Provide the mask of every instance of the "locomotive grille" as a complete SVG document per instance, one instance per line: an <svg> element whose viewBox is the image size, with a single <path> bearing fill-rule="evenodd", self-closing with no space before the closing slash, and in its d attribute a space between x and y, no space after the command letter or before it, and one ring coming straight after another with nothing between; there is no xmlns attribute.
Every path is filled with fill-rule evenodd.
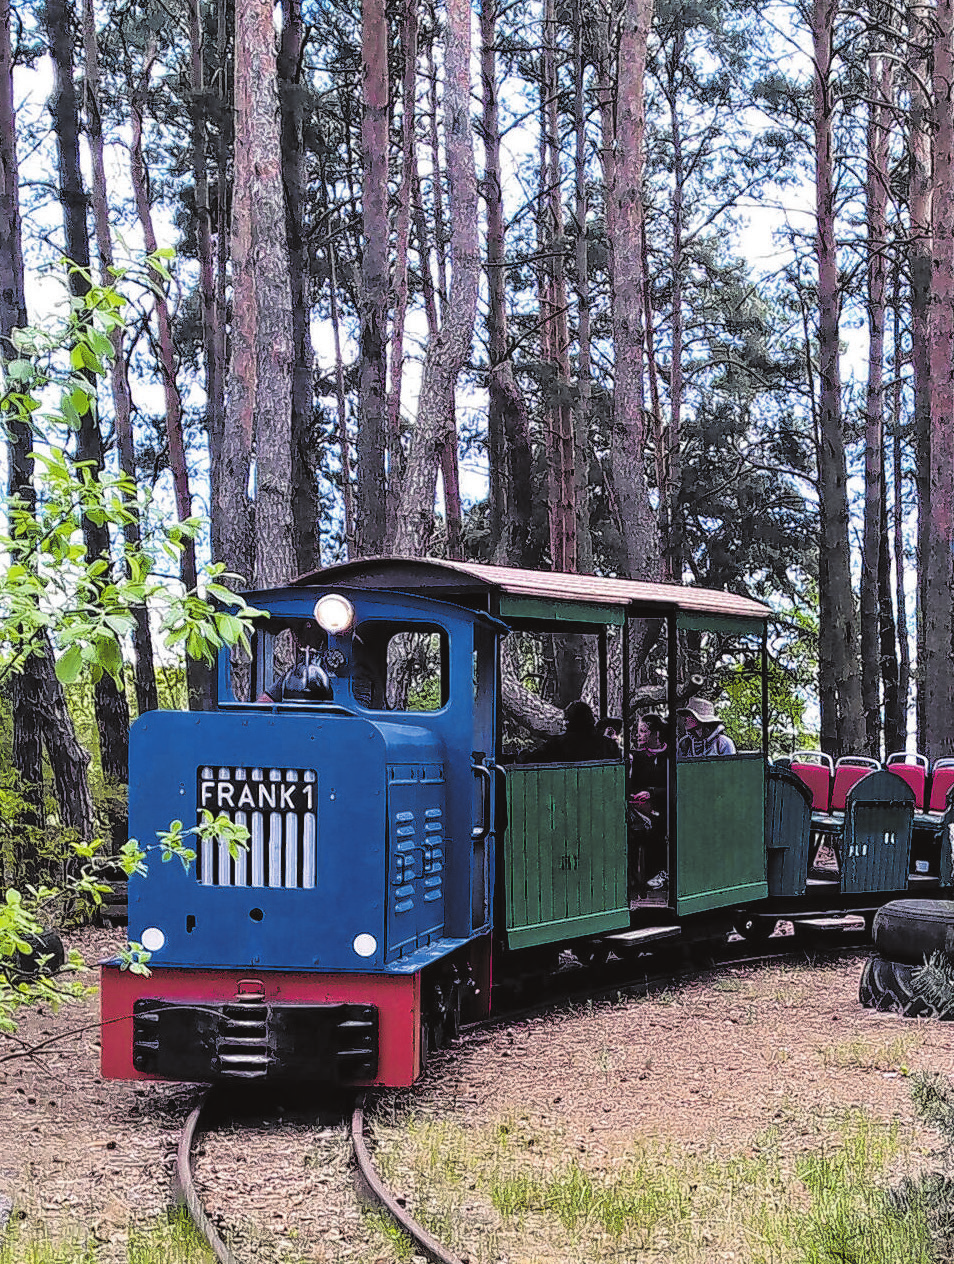
<svg viewBox="0 0 954 1264"><path fill-rule="evenodd" d="M197 817L206 809L216 815L223 814L249 831L248 847L233 858L225 841L202 841L196 859L196 878L202 885L306 889L317 886L317 776L312 769L220 767L205 766L198 769Z"/></svg>

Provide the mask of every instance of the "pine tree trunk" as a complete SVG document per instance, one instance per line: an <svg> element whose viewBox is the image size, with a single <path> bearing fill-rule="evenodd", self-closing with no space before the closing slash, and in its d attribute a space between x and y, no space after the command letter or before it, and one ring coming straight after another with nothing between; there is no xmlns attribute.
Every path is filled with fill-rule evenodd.
<svg viewBox="0 0 954 1264"><path fill-rule="evenodd" d="M446 153L453 228L451 240L453 267L451 289L439 337L429 344L425 360L416 426L411 445L397 519L394 552L400 555L415 556L425 555L434 530L434 503L438 462L454 419L454 395L458 376L469 358L476 312L479 270L476 177L470 118L470 8L466 0L449 0L447 11L444 108Z"/></svg>
<svg viewBox="0 0 954 1264"><path fill-rule="evenodd" d="M552 569L563 572L577 572L576 458L570 397L567 314L568 305L563 254L562 171L557 105L559 92L557 64L557 21L555 0L545 0L544 34L541 64L541 191L538 230L540 246L542 280L540 321L545 348L542 360L548 364L548 453L550 546Z"/></svg>
<svg viewBox="0 0 954 1264"><path fill-rule="evenodd" d="M917 661L921 668L916 700L918 750L926 750L925 683L923 673L926 655L924 610L927 597L927 561L930 547L931 391L930 305L932 266L932 144L933 112L925 87L930 78L930 55L932 39L932 6L918 2L908 6L909 119L908 152L909 177L908 196L910 230L907 251L911 317L911 358L914 396L913 415L918 522L917 539L919 614L917 621Z"/></svg>
<svg viewBox="0 0 954 1264"><path fill-rule="evenodd" d="M90 259L86 217L87 201L82 180L79 151L79 113L73 74L72 15L67 0L46 0L44 16L54 71L54 88L50 106L58 153L59 193L63 212L65 255L79 267L70 271L69 286L72 296L82 299L88 291ZM124 783L128 777L128 704L111 676L105 674L93 686L103 774L108 780ZM95 472L103 470L103 451L95 401L96 383L90 378L90 393L93 403L82 418L76 441L76 456L81 461L90 462ZM110 556L108 528L84 517L83 532L88 563Z"/></svg>
<svg viewBox="0 0 954 1264"><path fill-rule="evenodd" d="M235 170L232 235L233 312L229 398L223 452L228 500L218 511L235 514L231 555L221 560L251 576L256 587L287 583L294 572L291 513L291 369L293 358L291 303L282 173L275 38L271 7L256 0L243 0L236 6L236 46L244 54L235 58ZM245 510L250 457L255 452L254 525Z"/></svg>
<svg viewBox="0 0 954 1264"><path fill-rule="evenodd" d="M645 427L643 404L643 289L642 232L645 143L644 82L648 38L652 16L652 0L620 0L615 112L606 108L606 80L603 91L603 159L612 283L611 305L615 371L610 450L621 550L619 573L627 577L653 580L659 578L660 553L657 529L649 499L644 461ZM611 53L605 48L600 55L604 66L611 64ZM615 118L610 136L605 135L607 122ZM602 32L610 41L611 31Z"/></svg>
<svg viewBox="0 0 954 1264"><path fill-rule="evenodd" d="M311 280L305 224L306 174L303 136L304 114L299 70L303 48L302 0L283 0L283 22L278 62L281 108L281 145L292 312L292 336L294 351L291 392L291 509L293 525L294 565L298 574L310 573L320 565L319 532L319 508L313 467L316 463L313 384L314 354L311 338Z"/></svg>
<svg viewBox="0 0 954 1264"><path fill-rule="evenodd" d="M932 759L954 752L951 721L954 710L954 644L952 640L952 608L954 597L954 429L950 421L954 413L954 0L938 0L935 12L933 72L934 100L933 261L930 318L930 369L931 391L929 544L924 566L925 659L923 664L925 697L925 753Z"/></svg>
<svg viewBox="0 0 954 1264"><path fill-rule="evenodd" d="M576 298L578 347L576 404L573 417L574 444L576 453L575 482L577 561L580 573L592 574L594 567L592 537L590 527L589 481L588 473L592 447L590 437L592 417L591 320L588 233L589 202L587 190L587 154L583 12L580 0L573 0L571 23L574 39L573 62L574 94L574 215L576 222L576 235L574 265L574 289Z"/></svg>
<svg viewBox="0 0 954 1264"><path fill-rule="evenodd" d="M383 552L387 520L387 490L385 470L385 439L388 410L387 383L387 316L389 291L388 138L389 109L388 26L384 0L362 0L362 58L363 80L362 170L361 343L359 378L359 424L357 458L357 543L359 555L377 555Z"/></svg>
<svg viewBox="0 0 954 1264"><path fill-rule="evenodd" d="M485 160L483 194L486 210L486 265L488 296L487 332L488 344L488 421L490 532L495 562L517 566L537 565L539 561L532 551L532 463L527 406L514 376L510 354L506 294L506 247L501 175L499 113L494 44L498 9L497 0L484 0L481 7L482 135Z"/></svg>
<svg viewBox="0 0 954 1264"><path fill-rule="evenodd" d="M883 633L880 602L884 537L882 529L885 502L883 424L883 367L887 273L886 215L890 118L891 64L883 54L873 52L869 59L869 114L867 138L867 297L869 345L865 424L865 496L861 585L861 665L865 739L864 753L879 758L881 742L881 646Z"/></svg>
<svg viewBox="0 0 954 1264"><path fill-rule="evenodd" d="M165 425L169 462L178 521L184 521L192 516L192 503L182 423L182 401L177 382L176 360L170 313L164 290L156 288L152 297L158 337L158 356L165 408ZM142 144L145 106L156 53L155 46L146 46L140 75L130 97L131 136L129 148L131 183L146 253L152 255L158 247L148 189L148 179ZM204 709L208 704L208 677L201 664L186 656L186 673L189 700L191 709ZM194 540L185 539L179 561L181 583L186 591L192 591L197 585L197 563Z"/></svg>
<svg viewBox="0 0 954 1264"><path fill-rule="evenodd" d="M92 0L83 0L83 33L89 146L92 172L91 197L103 285L112 285L113 255L99 98L100 74L98 45ZM113 355L110 371L115 435L121 470L134 486L137 482L132 424L132 403L124 352L125 335L122 328L118 327L110 333ZM134 608L135 628L133 635L135 688L138 714L159 708L148 612L144 605ZM123 526L123 533L126 545L135 550L142 539L137 511L131 520Z"/></svg>
<svg viewBox="0 0 954 1264"><path fill-rule="evenodd" d="M412 207L417 168L416 159L416 104L418 37L418 0L409 0L403 15L402 44L404 63L401 127L402 141L402 167L395 218L395 258L393 274L394 307L390 351L390 375L385 442L389 454L390 482L392 486L399 485L403 475L403 453L401 443L401 409L404 359L404 339L409 293L409 254ZM389 496L387 504L389 517L386 526L387 539L394 535L395 497Z"/></svg>
<svg viewBox="0 0 954 1264"><path fill-rule="evenodd" d="M27 325L21 240L16 120L14 105L9 0L0 0L0 362L7 359L12 331ZM23 673L13 678L10 692L13 733L13 764L18 776L20 791L27 805L26 825L42 826L43 820L43 793L42 738L36 713L31 709L29 697L38 665L32 657L25 663ZM19 497L31 510L36 504L32 481L32 436L28 426L18 420L9 420L7 437L8 495Z"/></svg>
<svg viewBox="0 0 954 1264"><path fill-rule="evenodd" d="M679 108L677 82L685 47L685 30L681 24L675 35L667 60L666 92L669 112L673 157L672 238L672 301L671 336L672 344L669 383L670 412L668 428L664 430L664 455L665 485L659 489L660 503L664 501L668 534L662 541L665 561L664 574L668 580L681 583L683 570L683 550L680 507L681 481L681 421L684 386L683 367L683 305L685 168L682 143L682 122Z"/></svg>
<svg viewBox="0 0 954 1264"><path fill-rule="evenodd" d="M816 248L818 275L819 445L820 552L819 572L820 647L819 652L822 745L825 750L838 754L856 752L863 739L862 709L858 674L858 652L848 551L847 475L842 425L839 332L840 297L835 229L833 130L834 109L832 66L832 43L837 0L814 0L812 27L815 66L814 101L816 200ZM830 713L830 698L835 701L835 714Z"/></svg>

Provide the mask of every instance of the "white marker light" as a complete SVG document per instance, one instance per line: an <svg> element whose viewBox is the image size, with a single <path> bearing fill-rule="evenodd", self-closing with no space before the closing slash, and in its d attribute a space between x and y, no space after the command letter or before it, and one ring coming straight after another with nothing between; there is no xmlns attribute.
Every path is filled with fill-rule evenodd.
<svg viewBox="0 0 954 1264"><path fill-rule="evenodd" d="M355 937L353 944L353 948L356 954L361 957L366 958L373 956L377 950L377 942L374 936L369 933L361 933Z"/></svg>
<svg viewBox="0 0 954 1264"><path fill-rule="evenodd" d="M161 929L154 927L148 927L143 931L140 941L144 949L150 952L157 952L162 949L165 943L165 936Z"/></svg>
<svg viewBox="0 0 954 1264"><path fill-rule="evenodd" d="M351 629L355 620L355 611L351 602L341 594L330 593L319 598L314 607L314 616L319 625L329 634L339 635Z"/></svg>

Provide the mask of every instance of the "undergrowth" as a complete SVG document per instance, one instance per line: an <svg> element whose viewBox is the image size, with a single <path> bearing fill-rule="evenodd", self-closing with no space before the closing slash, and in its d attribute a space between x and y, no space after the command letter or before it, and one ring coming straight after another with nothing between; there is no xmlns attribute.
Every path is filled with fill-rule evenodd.
<svg viewBox="0 0 954 1264"><path fill-rule="evenodd" d="M94 1233L78 1230L55 1232L46 1226L19 1220L14 1215L0 1239L0 1264L98 1264L107 1258L116 1260L117 1242L102 1242ZM163 1216L129 1227L122 1247L125 1264L214 1264L214 1257L183 1210L176 1209Z"/></svg>
<svg viewBox="0 0 954 1264"><path fill-rule="evenodd" d="M477 1264L490 1264L502 1255L558 1261L618 1261L633 1264L664 1259L675 1264L706 1264L723 1259L745 1264L933 1264L932 1235L923 1200L892 1198L885 1189L887 1171L906 1155L907 1139L896 1124L883 1124L857 1108L834 1119L819 1119L803 1150L795 1155L773 1128L736 1153L694 1153L671 1144L639 1143L612 1162L575 1152L573 1141L524 1116L473 1129L431 1119L413 1118L398 1129L376 1127L379 1157L392 1180L415 1189L414 1214L440 1239Z"/></svg>

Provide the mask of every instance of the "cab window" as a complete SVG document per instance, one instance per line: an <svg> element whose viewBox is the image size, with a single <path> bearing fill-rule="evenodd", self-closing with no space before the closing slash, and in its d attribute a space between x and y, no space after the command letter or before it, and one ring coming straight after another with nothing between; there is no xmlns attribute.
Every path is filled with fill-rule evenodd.
<svg viewBox="0 0 954 1264"><path fill-rule="evenodd" d="M410 712L434 712L446 706L449 695L449 656L446 630L432 626L374 622L360 625L355 638L352 689L356 702L368 708Z"/></svg>

